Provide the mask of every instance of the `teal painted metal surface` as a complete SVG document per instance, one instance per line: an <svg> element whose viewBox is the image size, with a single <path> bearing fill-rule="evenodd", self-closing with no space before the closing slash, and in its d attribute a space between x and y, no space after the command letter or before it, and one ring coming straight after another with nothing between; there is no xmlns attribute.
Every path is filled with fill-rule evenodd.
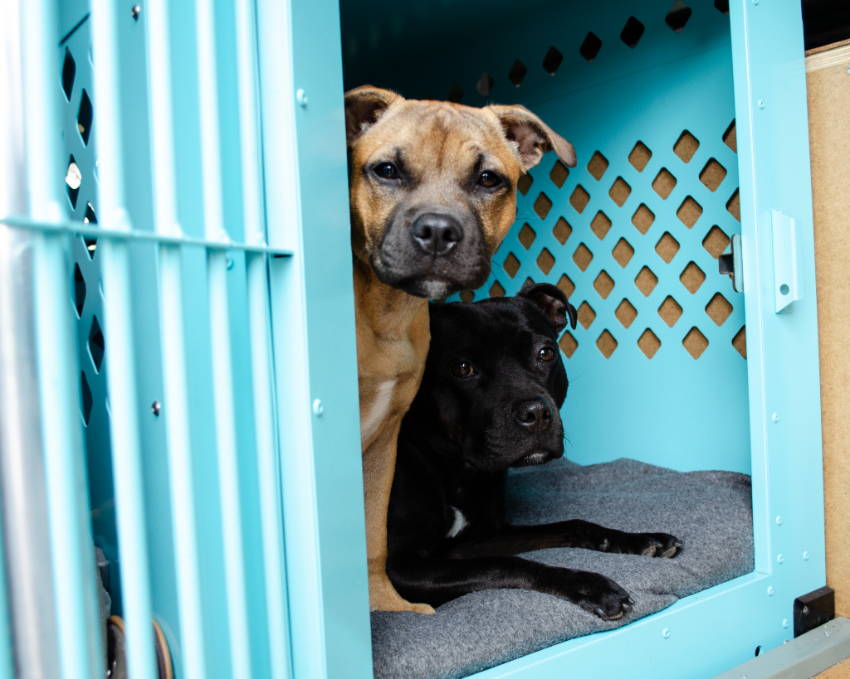
<svg viewBox="0 0 850 679"><path fill-rule="evenodd" d="M12 634L10 601L7 590L9 585L5 560L5 540L2 530L2 524L0 524L0 679L11 679L14 675L14 640Z"/></svg>

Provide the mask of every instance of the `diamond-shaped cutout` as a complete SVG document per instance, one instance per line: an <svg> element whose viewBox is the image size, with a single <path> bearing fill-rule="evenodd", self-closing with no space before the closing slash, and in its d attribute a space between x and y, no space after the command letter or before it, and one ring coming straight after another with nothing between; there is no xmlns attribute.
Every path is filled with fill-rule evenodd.
<svg viewBox="0 0 850 679"><path fill-rule="evenodd" d="M669 232L665 232L656 244L655 249L658 254L666 263L670 263L680 248L680 244Z"/></svg>
<svg viewBox="0 0 850 679"><path fill-rule="evenodd" d="M476 83L476 91L483 97L489 96L494 85L494 78L489 72L483 72Z"/></svg>
<svg viewBox="0 0 850 679"><path fill-rule="evenodd" d="M596 151L588 162L587 167L588 171L595 179L600 180L609 166L609 161L598 151Z"/></svg>
<svg viewBox="0 0 850 679"><path fill-rule="evenodd" d="M727 211L738 221L740 221L740 211L739 192L737 188L730 198L726 205Z"/></svg>
<svg viewBox="0 0 850 679"><path fill-rule="evenodd" d="M87 145L90 135L93 116L93 110L91 101L85 89L82 90L81 100L77 116L77 128L84 145Z"/></svg>
<svg viewBox="0 0 850 679"><path fill-rule="evenodd" d="M694 359L698 359L704 352L709 344L708 340L696 327L692 327L681 341L687 351Z"/></svg>
<svg viewBox="0 0 850 679"><path fill-rule="evenodd" d="M627 329L632 324L637 316L637 311L633 305L628 300L624 298L617 307L615 311L615 315L622 325Z"/></svg>
<svg viewBox="0 0 850 679"><path fill-rule="evenodd" d="M79 191L82 181L82 174L76 163L73 155L70 155L69 162L66 171L65 181L67 194L72 207L76 207Z"/></svg>
<svg viewBox="0 0 850 679"><path fill-rule="evenodd" d="M596 313L585 300L578 306L577 312L578 322L586 329L592 324L596 317Z"/></svg>
<svg viewBox="0 0 850 679"><path fill-rule="evenodd" d="M463 302L468 303L474 301L475 295L474 291L468 290L464 290L460 292L460 297Z"/></svg>
<svg viewBox="0 0 850 679"><path fill-rule="evenodd" d="M657 352L661 345L659 338L648 328L646 328L637 341L638 346L647 358L652 359Z"/></svg>
<svg viewBox="0 0 850 679"><path fill-rule="evenodd" d="M662 199L666 199L670 194L677 184L677 180L666 168L662 168L656 176L652 183L652 187L655 191Z"/></svg>
<svg viewBox="0 0 850 679"><path fill-rule="evenodd" d="M684 130L675 143L673 148L674 152L684 163L689 163L699 147L700 143L698 139L692 134L688 130Z"/></svg>
<svg viewBox="0 0 850 679"><path fill-rule="evenodd" d="M581 56L588 61L591 61L597 57L602 45L602 40L592 32L589 32L584 39L579 49Z"/></svg>
<svg viewBox="0 0 850 679"><path fill-rule="evenodd" d="M716 293L705 307L706 314L713 320L716 325L722 326L732 313L733 308L730 302L720 293Z"/></svg>
<svg viewBox="0 0 850 679"><path fill-rule="evenodd" d="M637 228L640 233L644 234L649 230L655 219L655 215L646 205L642 203L635 212L632 217L632 223Z"/></svg>
<svg viewBox="0 0 850 679"><path fill-rule="evenodd" d="M680 32L688 22L692 14L692 9L685 4L682 0L675 0L665 17L665 22L670 28L676 32Z"/></svg>
<svg viewBox="0 0 850 679"><path fill-rule="evenodd" d="M586 207L589 201L589 194L581 185L577 185L570 197L569 202L577 212L581 213Z"/></svg>
<svg viewBox="0 0 850 679"><path fill-rule="evenodd" d="M683 313L683 309L672 296L667 296L657 310L659 315L669 327L673 327Z"/></svg>
<svg viewBox="0 0 850 679"><path fill-rule="evenodd" d="M634 248L624 238L620 238L615 246L612 250L612 254L614 258L621 267L625 267L634 255Z"/></svg>
<svg viewBox="0 0 850 679"><path fill-rule="evenodd" d="M733 152L737 152L736 126L736 122L733 118L733 120L728 127L724 133L722 137L723 141Z"/></svg>
<svg viewBox="0 0 850 679"><path fill-rule="evenodd" d="M66 46L61 77L63 91L65 95L66 99L70 101L71 96L75 79L76 69L76 63L69 49Z"/></svg>
<svg viewBox="0 0 850 679"><path fill-rule="evenodd" d="M559 160L556 160L549 174L550 180L559 188L563 186L569 174L569 171L566 165Z"/></svg>
<svg viewBox="0 0 850 679"><path fill-rule="evenodd" d="M563 245L572 232L572 229L568 222L561 216L557 221L552 231L557 240Z"/></svg>
<svg viewBox="0 0 850 679"><path fill-rule="evenodd" d="M554 265L555 260L551 253L548 249L544 248L536 260L538 268L545 274L549 273Z"/></svg>
<svg viewBox="0 0 850 679"><path fill-rule="evenodd" d="M458 103L462 101L464 93L463 89L460 84L454 83L451 87L447 96L448 101Z"/></svg>
<svg viewBox="0 0 850 679"><path fill-rule="evenodd" d="M622 206L624 204L631 192L631 187L620 177L618 177L609 190L609 195L618 206Z"/></svg>
<svg viewBox="0 0 850 679"><path fill-rule="evenodd" d="M517 258L513 253L509 253L504 261L503 266L504 269L508 274L511 278L515 277L520 267L520 262Z"/></svg>
<svg viewBox="0 0 850 679"><path fill-rule="evenodd" d="M525 173L520 176L517 182L517 190L523 195L527 195L528 191L533 183L533 177L529 174Z"/></svg>
<svg viewBox="0 0 850 679"><path fill-rule="evenodd" d="M518 58L513 64L508 74L508 79L517 87L519 87L527 73L527 67Z"/></svg>
<svg viewBox="0 0 850 679"><path fill-rule="evenodd" d="M635 284L644 296L649 296L656 286L658 282L658 278L648 267L644 266L635 278Z"/></svg>
<svg viewBox="0 0 850 679"><path fill-rule="evenodd" d="M745 326L742 326L736 334L731 342L733 346L744 359L747 359L746 340L746 333Z"/></svg>
<svg viewBox="0 0 850 679"><path fill-rule="evenodd" d="M528 223L524 223L518 235L518 239L525 249L529 249L536 237L536 233L535 232Z"/></svg>
<svg viewBox="0 0 850 679"><path fill-rule="evenodd" d="M81 391L81 412L85 426L88 425L90 420L93 406L93 396L87 379L85 374L82 370L80 373Z"/></svg>
<svg viewBox="0 0 850 679"><path fill-rule="evenodd" d="M605 299L609 296L615 285L614 280L610 277L606 271L602 270L595 279L593 285L600 296Z"/></svg>
<svg viewBox="0 0 850 679"><path fill-rule="evenodd" d="M579 345L573 335L568 331L562 335L559 344L563 352L568 358L572 356Z"/></svg>
<svg viewBox="0 0 850 679"><path fill-rule="evenodd" d="M562 274L556 285L565 295L567 298L571 297L575 289L575 285L571 279L565 274Z"/></svg>
<svg viewBox="0 0 850 679"><path fill-rule="evenodd" d="M533 207L534 211L541 219L545 219L552 207L552 202L545 193L541 192L535 201Z"/></svg>
<svg viewBox="0 0 850 679"><path fill-rule="evenodd" d="M87 342L89 351L95 371L99 373L103 360L105 349L104 337L100 325L96 316L93 316Z"/></svg>
<svg viewBox="0 0 850 679"><path fill-rule="evenodd" d="M74 304L78 317L82 316L86 295L86 284L80 268L78 264L75 263L73 275Z"/></svg>
<svg viewBox="0 0 850 679"><path fill-rule="evenodd" d="M604 330L597 339L596 346L606 359L610 357L616 349L618 345L617 341L608 330Z"/></svg>
<svg viewBox="0 0 850 679"><path fill-rule="evenodd" d="M638 141L633 148L628 157L629 162L634 168L640 172L643 171L651 158L652 154L651 150L642 142Z"/></svg>
<svg viewBox="0 0 850 679"><path fill-rule="evenodd" d="M706 276L705 274L695 262L691 261L686 266L680 274L680 280L687 290L693 294L699 289L705 280Z"/></svg>
<svg viewBox="0 0 850 679"><path fill-rule="evenodd" d="M682 223L689 228L692 228L702 214L703 210L700 204L695 201L692 196L687 196L682 203L676 212L677 216Z"/></svg>
<svg viewBox="0 0 850 679"><path fill-rule="evenodd" d="M703 247L715 258L718 258L725 250L728 246L730 239L720 228L715 225L710 230L702 242Z"/></svg>
<svg viewBox="0 0 850 679"><path fill-rule="evenodd" d="M621 32L620 37L623 42L630 48L635 48L640 40L645 30L644 25L638 20L634 16L630 16Z"/></svg>
<svg viewBox="0 0 850 679"><path fill-rule="evenodd" d="M593 258L592 252L588 249L584 243L581 243L573 254L573 259L576 264L582 271L586 270Z"/></svg>
<svg viewBox="0 0 850 679"><path fill-rule="evenodd" d="M563 61L563 55L556 47L550 46L545 55L542 64L545 72L551 75L555 74Z"/></svg>
<svg viewBox="0 0 850 679"><path fill-rule="evenodd" d="M488 293L490 298L499 297L504 297L506 293L504 288L498 281L494 281L490 288Z"/></svg>
<svg viewBox="0 0 850 679"><path fill-rule="evenodd" d="M725 177L727 173L726 169L715 159L711 157L700 173L699 177L701 182L711 191L716 191Z"/></svg>
<svg viewBox="0 0 850 679"><path fill-rule="evenodd" d="M593 232L600 240L603 239L610 229L612 224L611 220L603 212L598 211L591 222L590 227Z"/></svg>

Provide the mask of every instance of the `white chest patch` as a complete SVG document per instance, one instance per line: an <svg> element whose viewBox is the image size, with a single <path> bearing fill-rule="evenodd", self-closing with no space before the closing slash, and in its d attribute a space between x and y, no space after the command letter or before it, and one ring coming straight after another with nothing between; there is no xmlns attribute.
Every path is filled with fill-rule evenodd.
<svg viewBox="0 0 850 679"><path fill-rule="evenodd" d="M396 382L395 380L389 380L380 384L377 388L375 396L369 409L361 421L361 442L364 443L372 438L381 423L385 418L388 412Z"/></svg>
<svg viewBox="0 0 850 679"><path fill-rule="evenodd" d="M453 538L460 534L469 523L463 513L456 507L450 506L454 514L453 522L445 537Z"/></svg>

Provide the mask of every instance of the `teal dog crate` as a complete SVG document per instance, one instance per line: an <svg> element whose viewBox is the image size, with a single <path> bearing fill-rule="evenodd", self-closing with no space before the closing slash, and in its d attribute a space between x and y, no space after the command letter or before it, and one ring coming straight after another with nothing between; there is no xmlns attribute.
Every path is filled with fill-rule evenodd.
<svg viewBox="0 0 850 679"><path fill-rule="evenodd" d="M0 677L100 677L116 645L103 631L106 614L122 617L129 677L168 676L155 640L164 637L174 676L182 678L368 679L372 673L362 497L343 89L368 82L416 98L524 104L577 146L578 165L567 169L550 154L520 183L517 223L494 257L492 274L482 289L459 294L465 300L516 293L527 279L561 286L578 308L580 325L560 340L572 384L564 412L570 458L585 465L625 456L677 470L733 470L751 475L755 570L613 631L580 637L478 673L484 677L711 677L793 637L793 598L825 585L816 303L800 2L776 0L651 0L402 3L352 0L89 0L16 0L1 29L3 176L0 196L0 461L4 584L0 594Z"/></svg>

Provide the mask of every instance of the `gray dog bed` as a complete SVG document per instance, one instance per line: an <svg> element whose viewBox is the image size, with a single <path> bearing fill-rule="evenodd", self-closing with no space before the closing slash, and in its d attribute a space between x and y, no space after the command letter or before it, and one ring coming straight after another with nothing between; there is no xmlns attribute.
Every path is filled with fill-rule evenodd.
<svg viewBox="0 0 850 679"><path fill-rule="evenodd" d="M512 474L508 491L509 514L515 523L537 523L580 518L627 531L672 533L684 541L684 551L674 559L660 559L565 548L535 551L526 556L544 563L600 572L616 580L636 601L633 612L617 622L605 622L566 601L533 591L495 590L475 592L442 605L432 617L410 613L376 613L371 615L375 679L452 679L474 673L571 638L617 627L671 605L680 598L753 570L753 552L750 477L739 473L712 471L681 473L627 459L607 463L584 467L562 460L540 467L524 468Z"/></svg>

